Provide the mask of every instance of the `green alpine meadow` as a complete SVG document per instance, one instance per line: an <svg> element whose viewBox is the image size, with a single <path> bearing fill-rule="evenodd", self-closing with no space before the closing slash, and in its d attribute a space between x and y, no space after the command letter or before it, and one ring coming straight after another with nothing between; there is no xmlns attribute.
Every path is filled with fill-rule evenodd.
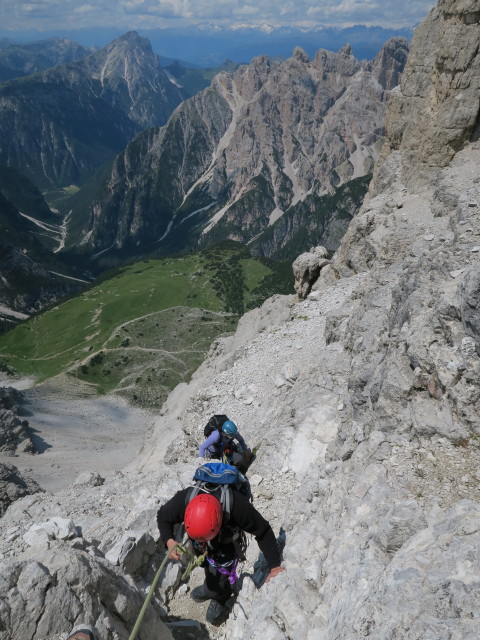
<svg viewBox="0 0 480 640"><path fill-rule="evenodd" d="M0 338L0 368L34 378L38 383L63 373L93 385L100 394L117 391L135 404L155 408L162 404L168 392L180 382L187 381L203 360L212 342L218 337L233 332L240 316L246 311L257 306L274 293L293 293L293 278L289 264L251 257L248 249L236 243L227 241L202 252L159 260L146 260L107 273L91 287L65 302L31 318Z"/></svg>

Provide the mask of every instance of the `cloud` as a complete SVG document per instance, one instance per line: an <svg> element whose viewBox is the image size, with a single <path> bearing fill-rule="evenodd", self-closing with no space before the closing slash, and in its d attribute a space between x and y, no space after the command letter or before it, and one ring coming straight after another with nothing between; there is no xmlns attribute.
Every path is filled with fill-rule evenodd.
<svg viewBox="0 0 480 640"><path fill-rule="evenodd" d="M14 0L0 0L0 23L3 29L56 29L78 27L106 26L124 29L133 29L145 26L158 27L175 26L187 23L198 23L206 21L224 25L239 23L283 25L326 26L348 26L354 24L376 25L392 27L411 26L423 19L434 4L434 0L318 0L264 0L260 2L236 0L99 0L90 4L89 0L32 0L25 2Z"/></svg>
<svg viewBox="0 0 480 640"><path fill-rule="evenodd" d="M95 11L95 7L92 5L88 4L84 4L74 9L74 13L79 14L83 14Z"/></svg>

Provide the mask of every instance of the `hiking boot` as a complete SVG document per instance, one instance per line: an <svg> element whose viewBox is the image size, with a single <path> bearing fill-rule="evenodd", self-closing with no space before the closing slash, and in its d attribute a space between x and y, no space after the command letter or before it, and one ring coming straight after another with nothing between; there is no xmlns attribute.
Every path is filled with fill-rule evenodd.
<svg viewBox="0 0 480 640"><path fill-rule="evenodd" d="M204 583L203 585L196 587L191 591L190 596L194 601L199 602L203 602L210 599L214 598L217 594L209 589L207 587Z"/></svg>
<svg viewBox="0 0 480 640"><path fill-rule="evenodd" d="M218 625L225 621L228 616L228 608L216 600L212 600L209 605L206 614L206 621L213 625Z"/></svg>
<svg viewBox="0 0 480 640"><path fill-rule="evenodd" d="M92 628L88 626L83 625L79 625L74 628L70 634L65 640L95 640L95 636L94 636Z"/></svg>

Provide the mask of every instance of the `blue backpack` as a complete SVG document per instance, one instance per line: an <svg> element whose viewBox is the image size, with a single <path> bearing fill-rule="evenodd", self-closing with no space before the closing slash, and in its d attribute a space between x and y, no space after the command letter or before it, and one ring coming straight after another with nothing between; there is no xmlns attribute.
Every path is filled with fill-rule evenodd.
<svg viewBox="0 0 480 640"><path fill-rule="evenodd" d="M214 495L221 502L224 514L224 523L227 523L229 519L233 502L232 488L245 495L251 501L252 497L249 481L236 467L222 462L208 462L197 468L193 477L194 484L187 495L187 505L198 493L209 493Z"/></svg>
<svg viewBox="0 0 480 640"><path fill-rule="evenodd" d="M245 560L246 540L245 533L236 527L229 526L229 522L232 508L234 495L232 489L236 490L243 494L251 501L253 499L248 479L236 468L228 464L220 462L208 462L197 468L193 477L194 484L186 496L186 505L196 496L200 493L208 493L213 495L221 502L223 510L222 537L223 542L229 542L233 543L237 557L241 560Z"/></svg>

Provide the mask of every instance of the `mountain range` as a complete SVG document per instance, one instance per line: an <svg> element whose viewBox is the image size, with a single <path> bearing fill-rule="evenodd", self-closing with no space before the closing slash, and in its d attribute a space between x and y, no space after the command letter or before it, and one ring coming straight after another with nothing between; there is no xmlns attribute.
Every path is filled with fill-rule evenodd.
<svg viewBox="0 0 480 640"><path fill-rule="evenodd" d="M92 53L92 49L80 45L65 38L53 38L20 45L9 43L0 48L0 83L14 78L33 74L57 65L77 61Z"/></svg>
<svg viewBox="0 0 480 640"><path fill-rule="evenodd" d="M337 53L319 49L312 61L299 46L285 62L262 56L242 67L230 62L220 69L202 70L202 82L212 81L209 87L198 93L200 75L177 64L163 70L147 39L131 31L99 50L78 49L65 39L44 43L44 56L37 57L43 46L27 47L24 52L31 64L40 65L50 58L56 66L0 84L0 164L5 166L0 184L4 226L2 271L7 275L0 285L4 309L23 316L42 310L91 280L92 274L137 258L197 249L227 239L248 243L254 255L289 259L320 240L333 252L368 188L369 173L382 145L386 98L398 83L409 47L405 38L391 39L371 62L358 61L348 45ZM188 91L180 86L184 75L191 84ZM14 282L23 284L13 296ZM77 56L79 60L63 63L63 59ZM41 274L41 287L32 273ZM0 50L10 55L12 46Z"/></svg>
<svg viewBox="0 0 480 640"><path fill-rule="evenodd" d="M373 59L388 39L397 36L405 37L410 40L413 33L413 28L385 28L373 26L355 25L347 28L323 27L274 26L267 24L251 25L239 24L228 26L222 26L205 22L184 27L148 28L139 29L139 33L149 39L155 52L161 56L170 60L181 60L205 67L216 67L226 59L239 63L247 63L259 55L289 58L295 46L301 46L312 58L319 48L336 51L350 42L358 59ZM88 47L103 46L122 35L122 31L117 28L94 27L80 29L62 30L62 36ZM0 29L0 36L7 37L5 44L37 40L52 37L58 37L58 31L45 31L41 32L17 30L15 33Z"/></svg>
<svg viewBox="0 0 480 640"><path fill-rule="evenodd" d="M150 252L164 254L201 246L225 238L252 244L260 255L272 255L299 230L297 226L277 222L285 216L298 219L298 206L309 212L323 209L319 198L331 195L344 184L369 174L383 144L383 124L388 94L398 83L408 51L408 42L402 38L394 38L387 43L372 62L357 61L348 45L337 53L319 50L313 60L299 47L287 61L274 61L264 55L233 72L224 72L215 76L210 87L180 105L163 128L148 130L136 137L116 159L111 172L89 207L72 205L72 219L83 219L83 233L68 236L67 247L107 261ZM311 222L318 227L318 236L323 235L328 221L323 214L321 221ZM353 200L358 207L366 185L361 182ZM275 242L269 227L276 224ZM261 235L266 230L269 238L264 242Z"/></svg>
<svg viewBox="0 0 480 640"><path fill-rule="evenodd" d="M0 163L17 168L27 176L39 187L45 189L81 183L103 164L113 159L138 132L147 127L164 124L173 110L183 99L180 89L164 73L148 41L131 31L104 48L73 62L55 66L39 73L0 84Z"/></svg>

